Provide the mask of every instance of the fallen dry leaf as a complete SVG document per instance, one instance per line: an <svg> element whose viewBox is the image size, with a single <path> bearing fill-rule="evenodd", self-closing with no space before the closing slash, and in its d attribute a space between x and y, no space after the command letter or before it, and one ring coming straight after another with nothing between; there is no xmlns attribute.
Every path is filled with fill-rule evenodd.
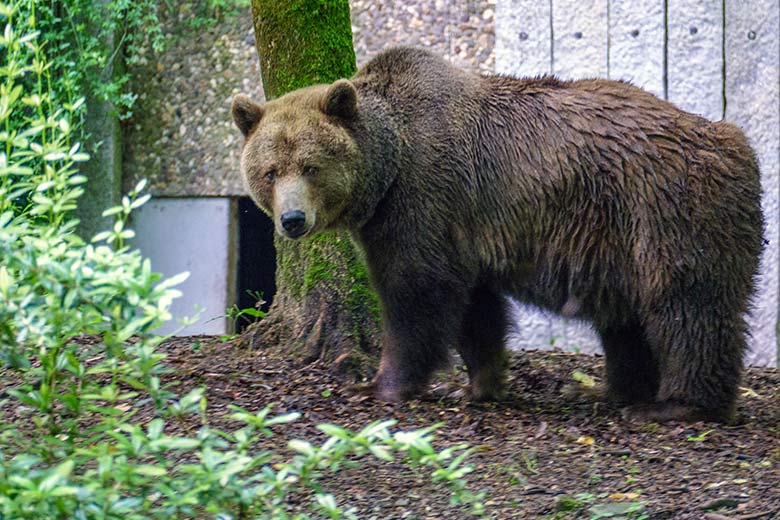
<svg viewBox="0 0 780 520"><path fill-rule="evenodd" d="M587 446L591 446L595 444L595 440L593 437L589 436L580 436L576 441L576 443L581 444Z"/></svg>

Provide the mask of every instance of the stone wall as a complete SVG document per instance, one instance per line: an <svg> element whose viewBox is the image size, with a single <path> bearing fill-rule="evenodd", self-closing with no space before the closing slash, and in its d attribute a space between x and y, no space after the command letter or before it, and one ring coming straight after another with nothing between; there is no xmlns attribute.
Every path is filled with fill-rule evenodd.
<svg viewBox="0 0 780 520"><path fill-rule="evenodd" d="M133 116L125 125L124 188L129 189L141 178L148 178L151 192L156 196L175 197L206 196L237 196L245 193L238 171L240 136L233 125L230 110L232 96L241 91L259 101L263 100L262 82L249 10L224 16L209 27L200 26L191 6L160 2L160 13L168 45L161 55L150 55L132 67L134 91L139 93ZM194 9L205 8L206 2L199 2Z"/></svg>

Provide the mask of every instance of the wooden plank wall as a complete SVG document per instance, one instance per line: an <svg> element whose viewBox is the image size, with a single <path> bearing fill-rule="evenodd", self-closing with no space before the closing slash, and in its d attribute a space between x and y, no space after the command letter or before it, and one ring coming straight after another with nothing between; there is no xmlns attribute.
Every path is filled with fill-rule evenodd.
<svg viewBox="0 0 780 520"><path fill-rule="evenodd" d="M564 78L603 77L628 80L685 109L713 120L727 119L744 129L758 153L764 190L763 206L767 222L766 237L768 243L762 260L761 277L753 311L749 318L752 337L748 362L757 365L776 365L778 360L778 270L780 243L778 239L780 156L780 0L540 0L496 0L496 72L524 76L552 73ZM597 338L585 328L545 314L523 310L518 312L518 329L512 338L515 346L538 348L551 343L586 350L597 350Z"/></svg>

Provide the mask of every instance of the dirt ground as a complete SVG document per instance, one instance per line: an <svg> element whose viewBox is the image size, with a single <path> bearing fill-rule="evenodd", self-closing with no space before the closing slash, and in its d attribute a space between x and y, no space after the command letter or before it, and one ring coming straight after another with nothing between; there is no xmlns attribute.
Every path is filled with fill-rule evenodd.
<svg viewBox="0 0 780 520"><path fill-rule="evenodd" d="M301 411L302 417L271 440L282 449L290 438L303 438L319 444L325 436L314 428L319 423L333 423L356 430L377 419L395 418L399 430L444 423L436 434L437 449L465 442L476 448L470 459L476 470L468 477L471 491L485 491L489 518L568 519L628 518L665 519L780 519L780 372L776 369L750 369L744 379L737 423L729 426L705 423L636 425L623 422L618 411L581 392L570 392L571 385L592 384L588 375L598 383L602 368L602 358L546 350L513 356L509 398L499 403L473 405L451 397L430 397L400 405L385 405L356 392L321 365L296 366L269 350L249 351L214 338L176 338L162 347L182 389L207 383L211 426L231 428L222 418L232 403L253 411L275 402L275 412ZM360 519L466 519L466 512L450 506L448 492L430 484L424 471L367 460L361 468L344 470L324 481L324 487L348 505L356 507ZM463 371L456 366L439 379L465 383Z"/></svg>

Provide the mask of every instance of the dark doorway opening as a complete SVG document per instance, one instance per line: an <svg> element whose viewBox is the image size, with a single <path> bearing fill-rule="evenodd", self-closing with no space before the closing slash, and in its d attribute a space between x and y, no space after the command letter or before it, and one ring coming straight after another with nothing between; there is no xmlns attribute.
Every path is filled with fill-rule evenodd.
<svg viewBox="0 0 780 520"><path fill-rule="evenodd" d="M274 242L274 229L272 220L259 209L249 197L238 198L238 228L239 246L237 281L237 303L239 309L253 308L258 303L258 293L264 302L259 308L266 312L271 304L276 290L275 281L276 264ZM241 318L236 322L236 333L240 332L248 326L251 321Z"/></svg>

